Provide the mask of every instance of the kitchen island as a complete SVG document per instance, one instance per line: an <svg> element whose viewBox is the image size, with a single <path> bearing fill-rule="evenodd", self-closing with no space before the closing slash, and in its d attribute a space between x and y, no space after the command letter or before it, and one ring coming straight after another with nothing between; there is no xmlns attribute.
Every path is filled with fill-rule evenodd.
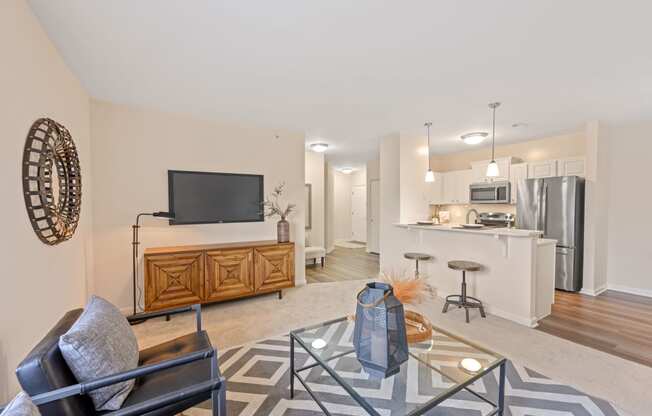
<svg viewBox="0 0 652 416"><path fill-rule="evenodd" d="M421 272L436 289L439 297L460 293L461 273L448 268L447 263L451 260L468 260L483 264L483 270L467 274L468 294L481 300L487 312L530 327L536 326L539 320L550 314L554 296L555 268L555 240L541 239L538 231L503 228L468 229L453 225L428 225L394 224L396 228L392 233L394 253L382 252L382 271L411 271L415 265L402 257L404 252L422 252L432 255L434 260L420 264Z"/></svg>

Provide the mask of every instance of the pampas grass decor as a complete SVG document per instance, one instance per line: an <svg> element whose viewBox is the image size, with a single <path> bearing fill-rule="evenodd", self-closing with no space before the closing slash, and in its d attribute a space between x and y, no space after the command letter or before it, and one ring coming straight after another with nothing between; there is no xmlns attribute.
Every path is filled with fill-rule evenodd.
<svg viewBox="0 0 652 416"><path fill-rule="evenodd" d="M393 287L393 292L396 298L404 305L417 305L427 298L432 299L435 290L423 279L412 276L405 273L387 272L381 272L381 279L389 284Z"/></svg>

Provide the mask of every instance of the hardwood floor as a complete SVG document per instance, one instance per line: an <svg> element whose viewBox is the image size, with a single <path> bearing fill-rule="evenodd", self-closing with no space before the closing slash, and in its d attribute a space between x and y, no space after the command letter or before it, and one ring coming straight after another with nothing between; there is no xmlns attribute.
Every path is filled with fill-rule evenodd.
<svg viewBox="0 0 652 416"><path fill-rule="evenodd" d="M306 278L308 283L330 282L348 280L358 280L369 279L377 276L379 272L379 260L378 255L367 253L365 248L353 249L337 247L331 253L326 256L324 268L322 268L317 261L317 265L307 264L306 269Z"/></svg>
<svg viewBox="0 0 652 416"><path fill-rule="evenodd" d="M557 291L551 315L539 322L538 330L636 362L652 367L652 299L613 291L607 291L596 297L573 293Z"/></svg>

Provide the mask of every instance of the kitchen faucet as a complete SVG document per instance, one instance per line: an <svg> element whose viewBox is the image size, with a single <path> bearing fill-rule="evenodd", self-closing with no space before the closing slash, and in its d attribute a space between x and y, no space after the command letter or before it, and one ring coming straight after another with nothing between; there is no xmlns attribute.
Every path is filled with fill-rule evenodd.
<svg viewBox="0 0 652 416"><path fill-rule="evenodd" d="M466 223L469 224L470 222L470 215L471 213L475 213L476 218L476 222L477 222L477 218L479 214L477 210L472 208L473 209L468 210L466 216Z"/></svg>

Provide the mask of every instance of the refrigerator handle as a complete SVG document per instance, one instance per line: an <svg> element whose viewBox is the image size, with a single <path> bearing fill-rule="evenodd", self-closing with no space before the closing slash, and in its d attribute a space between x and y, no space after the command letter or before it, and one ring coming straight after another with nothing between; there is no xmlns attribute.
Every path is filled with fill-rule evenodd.
<svg viewBox="0 0 652 416"><path fill-rule="evenodd" d="M547 234L547 210L548 188L548 184L544 182L544 185L542 197L542 218L543 226L544 238Z"/></svg>

